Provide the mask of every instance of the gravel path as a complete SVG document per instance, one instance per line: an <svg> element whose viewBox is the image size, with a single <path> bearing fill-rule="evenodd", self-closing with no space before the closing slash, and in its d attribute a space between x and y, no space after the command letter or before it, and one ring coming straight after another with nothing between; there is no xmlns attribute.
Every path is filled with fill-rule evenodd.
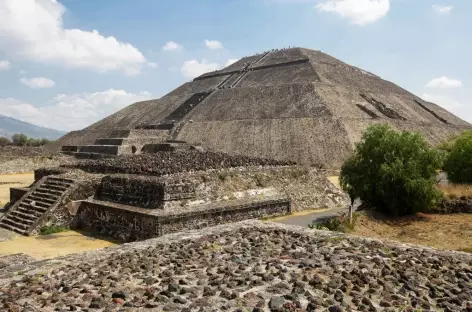
<svg viewBox="0 0 472 312"><path fill-rule="evenodd" d="M399 311L414 311L408 307L424 311L470 311L472 294L472 256L464 253L441 252L433 249L389 243L384 244L376 240L344 236L332 233L257 221L247 221L188 233L184 233L58 259L3 270L4 276L0 280L0 303L7 311L22 307L21 311L252 311ZM7 276L21 269L20 275Z"/></svg>

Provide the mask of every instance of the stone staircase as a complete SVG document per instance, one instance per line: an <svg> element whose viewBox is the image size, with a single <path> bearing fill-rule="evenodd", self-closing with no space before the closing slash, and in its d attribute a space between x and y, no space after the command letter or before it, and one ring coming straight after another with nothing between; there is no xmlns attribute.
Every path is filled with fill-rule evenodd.
<svg viewBox="0 0 472 312"><path fill-rule="evenodd" d="M54 211L68 191L76 181L55 177L44 177L33 186L30 191L25 194L22 198L11 207L7 213L0 218L0 227L25 235L29 235L33 231L42 225L42 223L50 213Z"/></svg>
<svg viewBox="0 0 472 312"><path fill-rule="evenodd" d="M62 146L62 152L83 159L97 159L107 157L112 157L125 154L134 154L139 151L146 144L160 143L166 140L169 135L169 131L165 131L153 128L146 128L114 130L107 138L98 138L92 145L76 146Z"/></svg>

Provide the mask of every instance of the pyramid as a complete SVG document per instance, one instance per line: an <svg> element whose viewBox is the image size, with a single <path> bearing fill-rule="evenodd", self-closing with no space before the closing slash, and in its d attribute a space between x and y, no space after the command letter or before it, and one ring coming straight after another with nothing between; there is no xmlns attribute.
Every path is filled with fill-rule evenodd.
<svg viewBox="0 0 472 312"><path fill-rule="evenodd" d="M145 146L166 146L170 148L183 142L193 145L200 145L209 150L250 156L293 161L302 164L321 165L328 168L338 168L351 152L367 126L377 123L387 123L396 129L418 131L430 142L434 144L464 130L472 129L471 125L435 104L427 102L394 84L366 71L349 65L322 52L301 48L273 50L244 58L221 70L206 73L186 83L159 99L135 103L82 130L69 133L56 142L56 147L62 146L63 151L89 157L93 155L115 155L140 152Z"/></svg>

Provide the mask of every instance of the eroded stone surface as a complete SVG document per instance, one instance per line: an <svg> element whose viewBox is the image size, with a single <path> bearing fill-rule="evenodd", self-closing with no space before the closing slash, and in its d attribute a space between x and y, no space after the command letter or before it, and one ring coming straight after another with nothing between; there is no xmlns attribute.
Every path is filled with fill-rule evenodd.
<svg viewBox="0 0 472 312"><path fill-rule="evenodd" d="M283 225L267 224L256 221L248 221L194 232L184 233L79 255L75 255L25 266L18 276L15 268L6 268L0 281L0 302L4 309L38 309L42 311L65 310L112 311L150 310L157 311L271 311L398 311L410 307L427 311L466 311L472 297L472 256L463 253L441 252L433 249L389 243L384 244L375 240L341 236L332 233L306 230Z"/></svg>

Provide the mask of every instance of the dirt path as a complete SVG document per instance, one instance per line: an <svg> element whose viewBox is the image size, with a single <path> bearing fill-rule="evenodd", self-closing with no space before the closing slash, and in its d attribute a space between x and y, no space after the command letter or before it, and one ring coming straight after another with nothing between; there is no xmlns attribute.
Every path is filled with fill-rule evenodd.
<svg viewBox="0 0 472 312"><path fill-rule="evenodd" d="M38 260L45 259L86 251L93 250L110 246L116 245L116 242L98 238L91 237L75 231L71 231L48 235L43 236L27 237L7 231L9 235L8 240L0 241L0 255L5 255L19 253L24 253Z"/></svg>
<svg viewBox="0 0 472 312"><path fill-rule="evenodd" d="M26 187L33 183L34 179L34 173L30 173L16 174L8 174L0 175L0 207L2 207L9 201L10 195L10 187Z"/></svg>

